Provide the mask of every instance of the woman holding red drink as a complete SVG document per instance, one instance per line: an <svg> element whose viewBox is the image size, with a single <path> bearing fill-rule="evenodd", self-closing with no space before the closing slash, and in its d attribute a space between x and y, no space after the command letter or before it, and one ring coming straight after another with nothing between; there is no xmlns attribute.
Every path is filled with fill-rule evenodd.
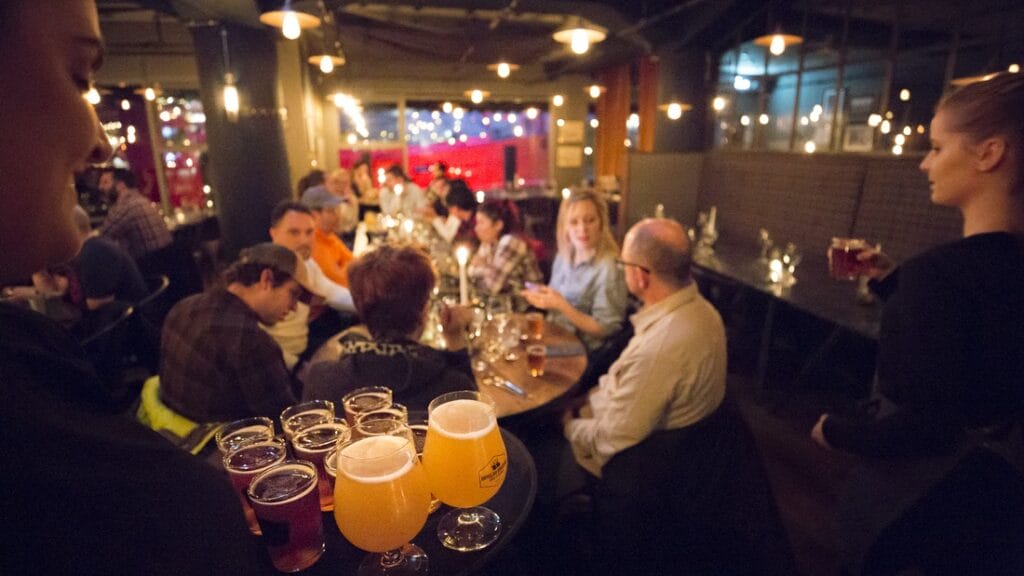
<svg viewBox="0 0 1024 576"><path fill-rule="evenodd" d="M931 149L921 165L930 182L932 202L958 208L964 220L963 239L928 250L895 268L879 251L867 248L858 255L877 295L885 301L880 332L874 413L855 418L823 413L810 434L819 445L865 456L864 468L855 475L839 517L850 570L856 573L896 573L904 569L929 573L1024 573L1024 478L1021 474L1020 426L1024 408L1024 75L1007 74L961 88L940 102L930 129Z"/></svg>

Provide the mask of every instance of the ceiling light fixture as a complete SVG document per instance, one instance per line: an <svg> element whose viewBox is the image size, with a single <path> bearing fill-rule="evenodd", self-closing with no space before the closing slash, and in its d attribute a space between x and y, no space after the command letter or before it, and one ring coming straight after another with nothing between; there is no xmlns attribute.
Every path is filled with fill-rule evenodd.
<svg viewBox="0 0 1024 576"><path fill-rule="evenodd" d="M500 78L504 79L509 77L512 72L517 70L521 67L517 64L514 64L503 61L488 65L486 69L495 71Z"/></svg>
<svg viewBox="0 0 1024 576"><path fill-rule="evenodd" d="M320 6L322 11L322 21L324 25L323 36L323 53L310 56L307 60L310 64L318 67L323 74L331 74L336 68L346 64L345 56L338 38L339 36L337 29L335 28L333 34L333 44L330 40L330 29L334 27L334 19L331 12L327 9L325 4L321 2Z"/></svg>
<svg viewBox="0 0 1024 576"><path fill-rule="evenodd" d="M291 0L285 0L281 9L268 11L261 13L259 19L263 24L281 29L283 36L291 41L299 38L303 29L317 28L320 24L320 18L305 12L293 10Z"/></svg>
<svg viewBox="0 0 1024 576"><path fill-rule="evenodd" d="M221 28L220 32L222 43L223 56L225 73L224 76L224 85L222 95L225 113L227 118L230 122L235 122L238 118L240 107L239 93L235 84L235 77L231 70L228 43L228 33L226 28Z"/></svg>
<svg viewBox="0 0 1024 576"><path fill-rule="evenodd" d="M598 84L594 84L584 88L584 91L588 93L591 98L596 99L600 97L606 90L606 87Z"/></svg>
<svg viewBox="0 0 1024 576"><path fill-rule="evenodd" d="M685 112L693 109L692 105L675 101L664 104L658 106L658 109L664 111L669 119L674 121L680 119Z"/></svg>
<svg viewBox="0 0 1024 576"><path fill-rule="evenodd" d="M787 47L802 43L804 39L800 36L777 31L772 34L768 34L755 38L752 42L756 45L767 47L773 56L778 56L782 55Z"/></svg>
<svg viewBox="0 0 1024 576"><path fill-rule="evenodd" d="M465 91L465 95L475 104L480 104L486 98L490 96L490 92L484 90L476 89Z"/></svg>
<svg viewBox="0 0 1024 576"><path fill-rule="evenodd" d="M570 17L563 26L553 33L553 39L560 43L569 45L572 52L578 55L586 54L591 45L603 41L607 36L607 30L603 28L590 23L579 17Z"/></svg>

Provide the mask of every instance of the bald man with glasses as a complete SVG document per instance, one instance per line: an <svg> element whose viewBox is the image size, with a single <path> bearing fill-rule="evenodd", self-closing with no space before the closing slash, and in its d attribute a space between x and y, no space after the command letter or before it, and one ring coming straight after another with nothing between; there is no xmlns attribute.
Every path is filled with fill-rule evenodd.
<svg viewBox="0 0 1024 576"><path fill-rule="evenodd" d="M580 467L599 478L602 467L616 454L641 442L654 432L681 428L695 424L714 412L724 399L726 371L726 339L722 321L717 311L700 294L690 274L691 255L690 243L682 226L671 219L646 219L633 226L626 236L618 264L623 269L628 290L644 304L631 319L635 332L627 347L583 404L564 413L562 418L563 432Z"/></svg>

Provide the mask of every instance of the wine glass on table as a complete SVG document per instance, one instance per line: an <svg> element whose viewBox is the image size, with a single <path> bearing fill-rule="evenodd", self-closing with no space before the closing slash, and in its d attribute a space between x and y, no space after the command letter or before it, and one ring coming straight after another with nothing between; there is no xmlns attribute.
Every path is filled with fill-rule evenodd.
<svg viewBox="0 0 1024 576"><path fill-rule="evenodd" d="M400 576L427 573L428 558L421 548L410 543L426 522L430 505L430 492L409 426L395 420L374 420L356 426L351 438L340 444L336 458L335 505L334 516L339 529L348 541L358 548L370 552L362 562L357 573L361 576L381 575Z"/></svg>
<svg viewBox="0 0 1024 576"><path fill-rule="evenodd" d="M498 425L493 403L486 395L476 391L458 391L442 395L434 399L428 407L428 428L423 457L431 492L442 502L456 508L440 519L437 530L438 536L444 546L459 551L473 551L485 548L497 539L501 531L501 519L494 511L481 506L496 494L503 483L507 472L507 455Z"/></svg>

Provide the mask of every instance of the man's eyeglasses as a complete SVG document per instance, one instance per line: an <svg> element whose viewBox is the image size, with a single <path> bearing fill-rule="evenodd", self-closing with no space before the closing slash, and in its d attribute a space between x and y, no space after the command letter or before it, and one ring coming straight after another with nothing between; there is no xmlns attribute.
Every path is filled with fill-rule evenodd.
<svg viewBox="0 0 1024 576"><path fill-rule="evenodd" d="M650 269L642 265L630 262L625 261L621 259L616 259L616 263L619 269L624 269L631 266L637 268L643 272L648 274L652 273Z"/></svg>

